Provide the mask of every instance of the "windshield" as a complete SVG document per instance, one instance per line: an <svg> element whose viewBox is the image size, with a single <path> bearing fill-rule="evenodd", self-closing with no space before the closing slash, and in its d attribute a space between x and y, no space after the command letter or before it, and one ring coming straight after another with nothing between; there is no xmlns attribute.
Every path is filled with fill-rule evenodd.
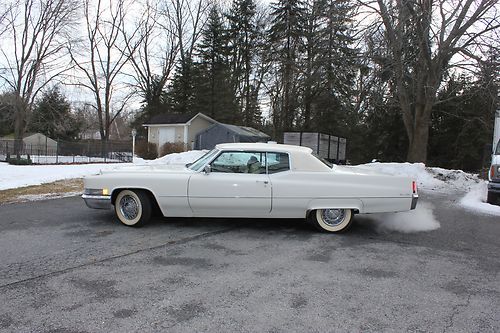
<svg viewBox="0 0 500 333"><path fill-rule="evenodd" d="M500 139L499 141L496 148L495 155L500 155Z"/></svg>
<svg viewBox="0 0 500 333"><path fill-rule="evenodd" d="M189 169L193 170L194 171L200 171L203 166L217 154L218 154L219 151L216 149L214 149L209 152L201 157L199 159L192 163L187 165Z"/></svg>

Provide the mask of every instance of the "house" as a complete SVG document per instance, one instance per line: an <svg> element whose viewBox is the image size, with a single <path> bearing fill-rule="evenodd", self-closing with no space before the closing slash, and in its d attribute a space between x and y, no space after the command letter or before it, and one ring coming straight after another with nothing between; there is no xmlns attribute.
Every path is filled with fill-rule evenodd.
<svg viewBox="0 0 500 333"><path fill-rule="evenodd" d="M185 150L190 150L194 148L194 142L197 134L207 128L217 123L217 121L201 113L195 114L163 114L152 117L149 121L142 125L148 129L148 141L157 145L159 151L164 144L168 142L175 143L183 143Z"/></svg>
<svg viewBox="0 0 500 333"><path fill-rule="evenodd" d="M56 153L58 148L58 143L54 140L48 137L41 133L25 133L23 137L23 144L19 152L22 155L51 155ZM0 160L5 160L8 154L13 154L15 145L14 134L11 134L0 138Z"/></svg>
<svg viewBox="0 0 500 333"><path fill-rule="evenodd" d="M130 140L131 136L131 129L127 122L126 118L119 116L111 123L111 125L109 128L109 140L126 141ZM101 134L97 123L94 122L87 125L89 126L78 134L78 140L101 140Z"/></svg>
<svg viewBox="0 0 500 333"><path fill-rule="evenodd" d="M57 142L41 133L25 133L23 137L24 148L25 154L43 154L57 150ZM14 136L13 134L1 138L1 140L7 144L8 149L13 151L14 143Z"/></svg>
<svg viewBox="0 0 500 333"><path fill-rule="evenodd" d="M213 149L217 144L222 143L245 142L266 142L270 140L270 136L253 128L249 127L239 126L220 123L216 123L198 133L196 136L195 149Z"/></svg>

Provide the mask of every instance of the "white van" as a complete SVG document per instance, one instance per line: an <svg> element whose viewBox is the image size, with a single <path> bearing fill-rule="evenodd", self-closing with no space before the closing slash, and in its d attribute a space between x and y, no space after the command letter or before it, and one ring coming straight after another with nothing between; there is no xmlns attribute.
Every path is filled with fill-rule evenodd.
<svg viewBox="0 0 500 333"><path fill-rule="evenodd" d="M499 204L500 194L500 140L496 146L496 150L492 156L492 161L491 166L489 172L489 177L487 202L491 204Z"/></svg>
<svg viewBox="0 0 500 333"><path fill-rule="evenodd" d="M493 152L491 165L488 178L489 177L487 202L491 204L500 204L500 111L497 110L495 120Z"/></svg>

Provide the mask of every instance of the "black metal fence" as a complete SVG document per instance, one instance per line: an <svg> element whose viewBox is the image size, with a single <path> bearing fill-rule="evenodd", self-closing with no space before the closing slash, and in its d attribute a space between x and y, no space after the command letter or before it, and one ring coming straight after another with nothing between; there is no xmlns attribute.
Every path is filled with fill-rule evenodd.
<svg viewBox="0 0 500 333"><path fill-rule="evenodd" d="M33 164L68 164L130 162L132 161L132 142L126 141L111 141L103 142L99 140L93 140L73 142L46 140L45 142L33 143L19 141L19 153L22 158L30 158ZM15 140L0 140L0 161L7 161L7 157L15 157Z"/></svg>

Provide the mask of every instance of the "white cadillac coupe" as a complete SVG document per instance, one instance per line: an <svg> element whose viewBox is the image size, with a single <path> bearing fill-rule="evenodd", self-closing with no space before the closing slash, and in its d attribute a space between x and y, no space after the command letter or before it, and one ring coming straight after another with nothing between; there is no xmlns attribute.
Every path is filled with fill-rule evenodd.
<svg viewBox="0 0 500 333"><path fill-rule="evenodd" d="M140 166L105 172L84 179L84 192L82 196L88 207L109 209L112 205L119 220L127 226L140 226L150 219L152 212L156 210L166 217L298 218L305 218L322 231L339 232L347 230L355 213L372 213L405 211L415 208L418 200L416 182L410 178L379 173L353 166L331 166L315 156L310 148L270 143L235 143L231 144L221 144L194 162L185 166Z"/></svg>

